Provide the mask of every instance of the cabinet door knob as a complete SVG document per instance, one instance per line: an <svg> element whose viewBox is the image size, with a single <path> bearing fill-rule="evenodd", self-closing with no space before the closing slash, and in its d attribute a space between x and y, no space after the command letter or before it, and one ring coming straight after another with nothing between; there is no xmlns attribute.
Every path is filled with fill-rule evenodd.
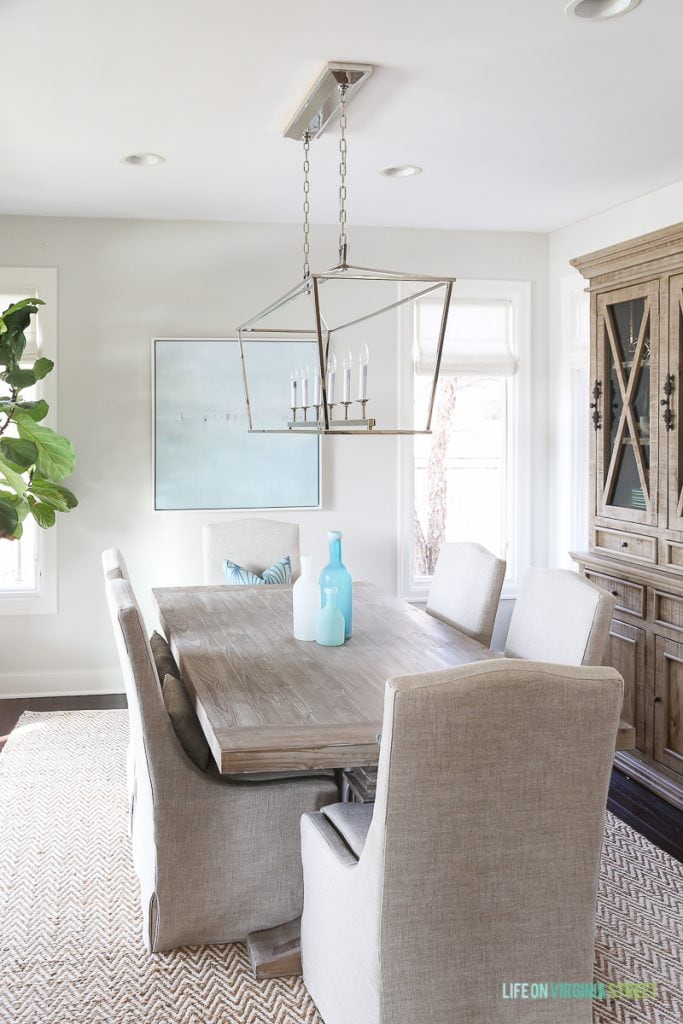
<svg viewBox="0 0 683 1024"><path fill-rule="evenodd" d="M623 541L621 544L621 548L624 549L628 547L628 543L627 541Z"/></svg>
<svg viewBox="0 0 683 1024"><path fill-rule="evenodd" d="M619 596L618 591L616 590L612 590L611 592L612 596L617 597Z"/></svg>
<svg viewBox="0 0 683 1024"><path fill-rule="evenodd" d="M655 696L653 699L653 703L656 704L662 702L662 697L658 696Z"/></svg>

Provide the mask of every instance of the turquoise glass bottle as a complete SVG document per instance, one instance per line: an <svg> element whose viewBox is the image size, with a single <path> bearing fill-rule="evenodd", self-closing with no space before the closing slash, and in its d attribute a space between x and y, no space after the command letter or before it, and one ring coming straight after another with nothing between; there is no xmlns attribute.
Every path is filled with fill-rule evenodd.
<svg viewBox="0 0 683 1024"><path fill-rule="evenodd" d="M320 576L320 584L322 599L321 604L324 605L325 601L324 594L325 588L336 588L337 594L336 603L344 618L345 624L345 640L352 636L352 580L350 572L342 563L341 546L342 533L338 531L330 531L328 535L329 543L329 562L323 569Z"/></svg>
<svg viewBox="0 0 683 1024"><path fill-rule="evenodd" d="M344 644L345 622L344 617L337 606L337 592L335 587L326 587L323 596L325 603L318 615L316 634L316 643L323 646L339 646Z"/></svg>

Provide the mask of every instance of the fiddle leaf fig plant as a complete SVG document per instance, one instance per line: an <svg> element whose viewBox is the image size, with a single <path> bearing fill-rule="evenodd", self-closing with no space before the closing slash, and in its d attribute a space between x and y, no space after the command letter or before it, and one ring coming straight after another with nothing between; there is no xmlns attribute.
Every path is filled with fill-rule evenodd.
<svg viewBox="0 0 683 1024"><path fill-rule="evenodd" d="M53 371L54 363L49 359L41 356L28 366L23 358L26 346L26 331L43 300L36 298L27 298L9 306L0 316L0 539L17 539L22 536L24 519L30 514L40 526L46 529L54 525L57 513L68 512L78 505L75 495L60 482L73 472L75 465L75 453L71 441L42 424L50 409L44 399L28 400L21 394Z"/></svg>

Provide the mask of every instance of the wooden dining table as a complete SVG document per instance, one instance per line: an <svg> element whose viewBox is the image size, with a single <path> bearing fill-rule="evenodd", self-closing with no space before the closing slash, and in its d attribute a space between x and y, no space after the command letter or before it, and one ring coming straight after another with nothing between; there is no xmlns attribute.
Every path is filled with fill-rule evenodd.
<svg viewBox="0 0 683 1024"><path fill-rule="evenodd" d="M355 582L353 636L340 648L295 640L292 634L292 585L157 588L153 592L160 622L179 667L219 770L223 773L347 768L377 765L379 750L376 738L381 729L386 679L502 657L464 634L372 584ZM633 727L621 722L616 749L634 745Z"/></svg>

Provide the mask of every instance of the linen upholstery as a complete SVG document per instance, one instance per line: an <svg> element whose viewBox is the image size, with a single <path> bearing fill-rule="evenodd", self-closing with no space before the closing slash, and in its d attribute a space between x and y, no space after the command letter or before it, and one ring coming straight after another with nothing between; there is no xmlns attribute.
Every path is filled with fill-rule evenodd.
<svg viewBox="0 0 683 1024"><path fill-rule="evenodd" d="M177 664L174 658L167 641L162 635L155 631L150 638L150 645L158 677L162 682L168 674L179 679L181 678Z"/></svg>
<svg viewBox="0 0 683 1024"><path fill-rule="evenodd" d="M159 951L187 945L242 941L250 931L270 927L293 918L301 912L302 886L298 822L302 812L315 810L338 798L334 780L318 777L234 785L222 779L213 765L202 774L183 752L166 711L142 617L128 581L114 579L105 585L128 700L131 732L135 742L136 789L132 834L133 858L140 885L144 943L148 950Z"/></svg>
<svg viewBox="0 0 683 1024"><path fill-rule="evenodd" d="M374 803L365 803L346 802L333 804L323 808L323 813L339 834L356 857L360 857L362 851L373 814Z"/></svg>
<svg viewBox="0 0 683 1024"><path fill-rule="evenodd" d="M573 571L556 569L530 568L524 576L511 618L505 651L506 656L573 665L601 665L604 656L615 600L613 596Z"/></svg>
<svg viewBox="0 0 683 1024"><path fill-rule="evenodd" d="M125 561L120 551L116 548L109 548L102 552L102 565L105 578L122 578L128 580L129 575Z"/></svg>
<svg viewBox="0 0 683 1024"><path fill-rule="evenodd" d="M506 1001L501 998L503 983L511 980L592 981L595 909L605 808L624 685L614 668L578 668L503 659L391 680L387 683L376 804L358 859L329 820L335 810L303 815L301 828L305 894L301 936L304 981L326 1024L591 1024L591 1000ZM358 836L364 830L362 805L352 805L346 815L359 814Z"/></svg>
<svg viewBox="0 0 683 1024"><path fill-rule="evenodd" d="M183 681L178 677L168 674L164 677L162 689L164 704L169 715L175 733L185 753L201 772L207 771L210 758L210 749Z"/></svg>
<svg viewBox="0 0 683 1024"><path fill-rule="evenodd" d="M444 543L441 548L427 600L426 611L433 616L456 628L486 646L490 646L493 630L506 568L506 562L498 558L484 547L475 543Z"/></svg>
<svg viewBox="0 0 683 1024"><path fill-rule="evenodd" d="M103 551L101 557L102 568L105 580L116 579L130 580L125 560L118 549L112 547ZM126 765L128 804L128 822L129 836L131 833L133 808L135 797L135 745L131 728L127 750Z"/></svg>
<svg viewBox="0 0 683 1024"><path fill-rule="evenodd" d="M205 524L203 535L203 551L204 583L208 585L219 585L225 583L223 563L226 558L258 575L286 555L290 556L293 580L297 580L300 571L299 525L258 518L248 518L230 522Z"/></svg>

